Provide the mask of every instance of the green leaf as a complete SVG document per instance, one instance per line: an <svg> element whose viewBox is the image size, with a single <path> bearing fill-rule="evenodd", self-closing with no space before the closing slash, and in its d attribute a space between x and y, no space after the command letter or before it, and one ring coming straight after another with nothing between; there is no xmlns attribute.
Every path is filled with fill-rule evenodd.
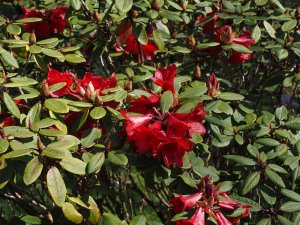
<svg viewBox="0 0 300 225"><path fill-rule="evenodd" d="M102 107L95 107L95 108L91 110L90 114L91 118L95 119L99 119L103 118L106 114L106 110Z"/></svg>
<svg viewBox="0 0 300 225"><path fill-rule="evenodd" d="M104 212L103 217L102 219L103 225L123 225L121 220L116 216L110 213L105 213Z"/></svg>
<svg viewBox="0 0 300 225"><path fill-rule="evenodd" d="M285 22L282 26L282 28L281 26L282 31L287 32L293 30L297 25L297 21L298 20L294 19L293 20Z"/></svg>
<svg viewBox="0 0 300 225"><path fill-rule="evenodd" d="M277 215L277 218L282 225L295 225L295 224L286 218L280 215Z"/></svg>
<svg viewBox="0 0 300 225"><path fill-rule="evenodd" d="M287 202L282 205L281 204L280 210L284 211L285 212L296 212L300 211L300 202L296 202L290 201L288 202Z"/></svg>
<svg viewBox="0 0 300 225"><path fill-rule="evenodd" d="M27 148L25 149L24 149L12 151L3 155L2 158L6 159L17 158L28 154L32 152L34 150Z"/></svg>
<svg viewBox="0 0 300 225"><path fill-rule="evenodd" d="M14 126L7 126L9 127L4 127L4 134L7 136L12 136L18 138L26 138L33 137L35 134L28 129L24 127Z"/></svg>
<svg viewBox="0 0 300 225"><path fill-rule="evenodd" d="M285 185L282 179L278 174L274 172L268 167L266 167L265 172L268 178L275 184L281 187L281 188L285 188Z"/></svg>
<svg viewBox="0 0 300 225"><path fill-rule="evenodd" d="M26 185L29 185L35 182L40 176L43 168L43 164L40 161L38 156L35 157L31 159L26 166L23 177L23 180Z"/></svg>
<svg viewBox="0 0 300 225"><path fill-rule="evenodd" d="M8 140L4 139L0 139L0 154L1 154L7 151L9 146L9 144Z"/></svg>
<svg viewBox="0 0 300 225"><path fill-rule="evenodd" d="M111 151L111 152L108 153L108 160L112 163L119 166L126 166L128 162L128 158L124 154L116 153Z"/></svg>
<svg viewBox="0 0 300 225"><path fill-rule="evenodd" d="M56 50L44 48L42 51L42 53L48 56L60 59L65 57L64 56L64 55L59 52Z"/></svg>
<svg viewBox="0 0 300 225"><path fill-rule="evenodd" d="M253 52L246 47L242 45L238 44L232 44L231 47L232 49L240 53L243 53L248 54Z"/></svg>
<svg viewBox="0 0 300 225"><path fill-rule="evenodd" d="M259 26L257 24L252 31L251 37L255 40L255 44L256 43L260 40L261 36L261 30Z"/></svg>
<svg viewBox="0 0 300 225"><path fill-rule="evenodd" d="M255 212L257 212L261 210L263 208L258 203L250 199L245 197L241 197L236 195L231 195L230 197L235 201L237 201L246 205L247 205L251 206L250 211Z"/></svg>
<svg viewBox="0 0 300 225"><path fill-rule="evenodd" d="M164 113L168 112L171 107L173 103L173 95L171 91L167 91L163 93L160 100L160 108L162 113Z"/></svg>
<svg viewBox="0 0 300 225"><path fill-rule="evenodd" d="M88 220L91 224L96 225L98 225L100 221L101 217L100 211L97 205L97 204L94 199L90 196L89 197L88 201L90 209L90 214Z"/></svg>
<svg viewBox="0 0 300 225"><path fill-rule="evenodd" d="M265 218L261 220L256 224L259 225L272 225L272 223L271 219L267 218Z"/></svg>
<svg viewBox="0 0 300 225"><path fill-rule="evenodd" d="M25 18L16 20L15 22L20 23L29 23L42 21L42 18L32 17L30 18Z"/></svg>
<svg viewBox="0 0 300 225"><path fill-rule="evenodd" d="M133 31L135 36L139 42L143 45L146 45L148 43L148 39L147 34L143 25L139 24L136 27L135 25Z"/></svg>
<svg viewBox="0 0 300 225"><path fill-rule="evenodd" d="M59 39L57 38L51 38L47 39L36 42L36 44L41 45L45 45L54 43L59 41Z"/></svg>
<svg viewBox="0 0 300 225"><path fill-rule="evenodd" d="M6 31L11 34L14 35L19 35L21 33L21 29L20 26L19 26L16 24L10 24L6 27Z"/></svg>
<svg viewBox="0 0 300 225"><path fill-rule="evenodd" d="M252 166L256 165L256 162L252 159L247 158L243 156L237 155L224 155L224 159L225 158L227 159L235 162L242 165Z"/></svg>
<svg viewBox="0 0 300 225"><path fill-rule="evenodd" d="M287 108L284 106L282 106L278 108L277 107L275 113L276 117L280 120L285 120L287 118L288 114Z"/></svg>
<svg viewBox="0 0 300 225"><path fill-rule="evenodd" d="M66 197L67 191L65 184L60 172L59 171L56 167L53 167L49 169L47 173L47 183L48 189L52 198L56 205L57 205L60 207L62 206L65 201Z"/></svg>
<svg viewBox="0 0 300 225"><path fill-rule="evenodd" d="M269 190L267 191L260 190L260 192L264 199L268 204L273 205L276 203L276 196L274 196L274 192L272 197L272 193L268 193L270 192Z"/></svg>
<svg viewBox="0 0 300 225"><path fill-rule="evenodd" d="M70 0L70 3L73 9L78 10L81 8L81 1L79 0Z"/></svg>
<svg viewBox="0 0 300 225"><path fill-rule="evenodd" d="M67 220L68 220L75 224L81 224L83 221L83 217L76 209L72 204L68 202L64 202L62 205L62 209L63 213Z"/></svg>
<svg viewBox="0 0 300 225"><path fill-rule="evenodd" d="M2 40L3 43L14 45L24 45L24 46L30 43L28 41L20 40L12 39L8 39L10 40Z"/></svg>
<svg viewBox="0 0 300 225"><path fill-rule="evenodd" d="M70 157L67 158L63 158L61 162L60 160L60 166L69 172L74 174L81 175L85 175L86 163L76 158Z"/></svg>
<svg viewBox="0 0 300 225"><path fill-rule="evenodd" d="M8 64L13 67L18 68L19 68L18 62L17 61L12 54L4 49L0 46L0 54L2 59Z"/></svg>
<svg viewBox="0 0 300 225"><path fill-rule="evenodd" d="M288 173L284 168L278 165L274 164L268 164L268 167L274 171L279 173L286 174Z"/></svg>
<svg viewBox="0 0 300 225"><path fill-rule="evenodd" d="M35 45L31 45L29 48L29 52L33 54L38 54L42 52L43 50L43 48L39 46L34 44Z"/></svg>
<svg viewBox="0 0 300 225"><path fill-rule="evenodd" d="M65 102L60 100L61 99L47 99L45 102L45 106L50 110L57 113L68 113L69 111L69 107Z"/></svg>
<svg viewBox="0 0 300 225"><path fill-rule="evenodd" d="M137 215L139 216L135 216L132 220L129 225L146 225L147 220L146 217L142 215Z"/></svg>
<svg viewBox="0 0 300 225"><path fill-rule="evenodd" d="M297 131L300 130L300 117L295 117L297 118L293 118L286 122L285 125L286 126L289 128L297 130Z"/></svg>
<svg viewBox="0 0 300 225"><path fill-rule="evenodd" d="M222 2L225 8L230 11L233 12L235 11L235 7L230 1L226 0L222 0Z"/></svg>
<svg viewBox="0 0 300 225"><path fill-rule="evenodd" d="M90 160L87 166L87 169L88 173L98 173L100 170L104 162L105 158L105 153L103 152L99 153L96 153Z"/></svg>
<svg viewBox="0 0 300 225"><path fill-rule="evenodd" d="M270 37L275 38L277 37L275 36L276 32L270 23L265 20L264 19L263 23L266 30Z"/></svg>
<svg viewBox="0 0 300 225"><path fill-rule="evenodd" d="M279 143L277 140L270 138L259 138L254 142L256 143L267 146L271 146L271 147L280 145L280 141Z"/></svg>
<svg viewBox="0 0 300 225"><path fill-rule="evenodd" d="M223 92L221 93L220 93L218 97L221 99L226 100L243 100L244 98L245 97L241 95L236 93L227 92Z"/></svg>
<svg viewBox="0 0 300 225"><path fill-rule="evenodd" d="M255 3L260 6L264 5L268 3L268 0L255 0Z"/></svg>
<svg viewBox="0 0 300 225"><path fill-rule="evenodd" d="M70 157L70 152L68 150L64 149L58 149L47 147L43 149L42 154L50 158L60 159L64 159L65 158Z"/></svg>
<svg viewBox="0 0 300 225"><path fill-rule="evenodd" d="M165 50L165 45L164 40L162 36L159 31L155 30L153 32L153 36L155 43L159 49L160 51L164 52Z"/></svg>
<svg viewBox="0 0 300 225"><path fill-rule="evenodd" d="M13 114L15 117L20 119L21 115L20 111L13 99L10 96L10 95L5 92L3 94L3 99L6 106L9 112Z"/></svg>
<svg viewBox="0 0 300 225"><path fill-rule="evenodd" d="M68 149L76 145L78 145L82 142L76 137L71 135L65 135L56 142L54 142L50 143L47 147L49 148L56 149Z"/></svg>
<svg viewBox="0 0 300 225"><path fill-rule="evenodd" d="M197 48L204 49L220 45L220 43L216 42L211 42L207 43L199 43L197 46Z"/></svg>
<svg viewBox="0 0 300 225"><path fill-rule="evenodd" d="M115 2L115 5L117 9L122 15L126 13L131 9L133 4L133 0L119 0Z"/></svg>
<svg viewBox="0 0 300 225"><path fill-rule="evenodd" d="M88 148L92 147L95 143L95 141L101 137L101 131L97 128L94 128L86 130L83 134L83 138L81 139L82 145L83 147Z"/></svg>
<svg viewBox="0 0 300 225"><path fill-rule="evenodd" d="M293 191L286 189L281 189L281 193L285 196L295 201L296 201L300 202L300 194L297 193Z"/></svg>
<svg viewBox="0 0 300 225"><path fill-rule="evenodd" d="M191 187L196 188L197 188L197 185L194 179L187 173L182 173L184 174L179 175L185 184L186 184Z"/></svg>
<svg viewBox="0 0 300 225"><path fill-rule="evenodd" d="M257 186L260 180L260 172L254 172L250 174L249 174L245 181L242 191L243 196L244 195L248 193L250 191Z"/></svg>
<svg viewBox="0 0 300 225"><path fill-rule="evenodd" d="M82 57L76 54L68 54L66 55L65 56L65 60L68 62L78 64L76 63L81 63L86 62L85 58Z"/></svg>

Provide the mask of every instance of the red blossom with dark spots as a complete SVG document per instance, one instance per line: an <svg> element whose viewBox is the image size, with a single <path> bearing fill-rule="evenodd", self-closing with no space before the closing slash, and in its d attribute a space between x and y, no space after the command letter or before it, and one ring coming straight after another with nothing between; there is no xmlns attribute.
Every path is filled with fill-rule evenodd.
<svg viewBox="0 0 300 225"><path fill-rule="evenodd" d="M55 98L64 96L70 93L75 93L76 91L72 88L76 83L78 79L77 79L76 75L70 72L62 72L62 73L57 70L53 69L49 67L48 69L48 73L47 82L49 86L59 83L64 82L66 83L65 86L51 93L51 96Z"/></svg>
<svg viewBox="0 0 300 225"><path fill-rule="evenodd" d="M202 187L197 193L189 196L184 196L180 195L174 198L170 201L175 213L179 213L188 209L196 208L196 210L193 216L189 219L184 219L176 221L176 225L200 225L205 224L205 214L215 219L218 225L231 225L235 224L245 217L249 216L250 212L249 210L250 206L243 205L233 200L225 193L219 191L221 186L220 182L215 188L213 184L211 177L207 176L202 178L201 183ZM224 216L222 210L232 212L238 209L243 209L244 211L242 214L236 217Z"/></svg>
<svg viewBox="0 0 300 225"><path fill-rule="evenodd" d="M152 81L157 85L161 87L165 91L170 91L174 94L175 93L174 84L174 80L176 76L177 72L176 65L174 64L170 64L172 65L168 65L167 68L162 68L164 67L157 68L155 72L154 77L152 77Z"/></svg>
<svg viewBox="0 0 300 225"><path fill-rule="evenodd" d="M24 14L22 18L30 18L35 17L40 18L43 20L42 21L30 23L25 23L24 31L30 33L34 31L37 38L48 38L52 36L55 34L63 32L68 22L65 18L65 15L68 9L68 7L64 6L60 8L41 11L33 9L29 9L25 7L23 7L23 12Z"/></svg>

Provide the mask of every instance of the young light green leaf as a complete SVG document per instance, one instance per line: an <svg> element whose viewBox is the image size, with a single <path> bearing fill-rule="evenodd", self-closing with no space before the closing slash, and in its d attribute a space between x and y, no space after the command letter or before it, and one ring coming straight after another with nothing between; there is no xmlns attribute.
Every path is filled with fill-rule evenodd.
<svg viewBox="0 0 300 225"><path fill-rule="evenodd" d="M275 38L276 38L275 33L276 35L276 31L275 30L270 23L265 20L264 19L263 23L266 30L270 37Z"/></svg>
<svg viewBox="0 0 300 225"><path fill-rule="evenodd" d="M171 91L166 91L166 93L165 91L161 97L160 102L160 108L162 113L164 113L168 112L171 107L173 103L173 95Z"/></svg>
<svg viewBox="0 0 300 225"><path fill-rule="evenodd" d="M65 201L66 197L67 191L65 184L60 172L59 171L56 167L53 167L49 169L47 173L47 183L48 189L52 198L56 205L57 205L60 207L62 206Z"/></svg>
<svg viewBox="0 0 300 225"><path fill-rule="evenodd" d="M81 224L83 221L83 217L76 209L73 204L72 204L68 202L64 202L62 205L62 210L64 215L67 219L68 220L75 224Z"/></svg>

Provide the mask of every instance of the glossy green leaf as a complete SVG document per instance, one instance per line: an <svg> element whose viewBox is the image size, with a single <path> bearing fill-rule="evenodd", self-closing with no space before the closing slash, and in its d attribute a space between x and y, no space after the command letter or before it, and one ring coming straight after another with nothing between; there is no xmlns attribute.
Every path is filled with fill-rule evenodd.
<svg viewBox="0 0 300 225"><path fill-rule="evenodd" d="M173 95L171 91L167 91L163 93L160 100L160 108L162 113L164 113L168 112L171 107L173 103Z"/></svg>
<svg viewBox="0 0 300 225"><path fill-rule="evenodd" d="M254 172L250 174L249 174L246 179L242 190L242 194L244 195L248 193L250 191L257 186L260 180L261 174L260 176L260 172Z"/></svg>
<svg viewBox="0 0 300 225"><path fill-rule="evenodd" d="M45 102L45 106L50 110L57 113L67 113L69 112L69 108L67 104L63 101L62 101L59 99L47 99Z"/></svg>

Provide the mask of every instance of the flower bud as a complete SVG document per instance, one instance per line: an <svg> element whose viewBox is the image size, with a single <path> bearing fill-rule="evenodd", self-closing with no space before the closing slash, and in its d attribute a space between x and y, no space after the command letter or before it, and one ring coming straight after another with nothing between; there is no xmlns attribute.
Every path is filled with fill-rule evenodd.
<svg viewBox="0 0 300 225"><path fill-rule="evenodd" d="M138 17L138 15L139 15L137 10L133 10L132 15L132 17L133 19Z"/></svg>
<svg viewBox="0 0 300 225"><path fill-rule="evenodd" d="M79 91L82 96L85 96L86 95L86 91L84 90L85 89L80 86L79 87Z"/></svg>
<svg viewBox="0 0 300 225"><path fill-rule="evenodd" d="M233 41L236 35L236 33L234 32L232 32L232 28L231 27L227 27L229 28L225 30L225 28L223 31L220 37L220 39L223 43L227 44L231 44Z"/></svg>
<svg viewBox="0 0 300 225"><path fill-rule="evenodd" d="M298 8L297 6L296 13L296 18L299 18L300 20L300 5Z"/></svg>
<svg viewBox="0 0 300 225"><path fill-rule="evenodd" d="M215 75L214 73L213 75L209 76L208 81L209 90L208 93L209 96L214 97L218 96L220 93L220 84L216 76Z"/></svg>
<svg viewBox="0 0 300 225"><path fill-rule="evenodd" d="M100 107L101 106L103 105L103 101L100 95L99 94L96 98L96 101Z"/></svg>
<svg viewBox="0 0 300 225"><path fill-rule="evenodd" d="M159 0L153 0L152 3L152 9L156 9L154 10L158 11L160 10Z"/></svg>
<svg viewBox="0 0 300 225"><path fill-rule="evenodd" d="M194 76L195 80L200 80L201 76L201 69L199 65L197 64L195 68Z"/></svg>
<svg viewBox="0 0 300 225"><path fill-rule="evenodd" d="M42 94L47 97L48 96L50 95L50 92L47 80L43 80L42 85Z"/></svg>
<svg viewBox="0 0 300 225"><path fill-rule="evenodd" d="M93 11L93 17L97 22L101 22L101 18L100 14L96 11Z"/></svg>
<svg viewBox="0 0 300 225"><path fill-rule="evenodd" d="M192 36L187 36L186 39L186 44L189 49L194 49L195 45L196 45L196 41L194 37Z"/></svg>
<svg viewBox="0 0 300 225"><path fill-rule="evenodd" d="M41 137L38 137L37 142L37 147L40 153L41 151L42 153L42 151L45 147L42 142L40 138Z"/></svg>
<svg viewBox="0 0 300 225"><path fill-rule="evenodd" d="M29 40L29 44L32 45L36 43L36 36L34 31L32 31L32 33L30 35Z"/></svg>
<svg viewBox="0 0 300 225"><path fill-rule="evenodd" d="M131 80L126 84L124 85L124 89L127 90L132 90L132 81Z"/></svg>

